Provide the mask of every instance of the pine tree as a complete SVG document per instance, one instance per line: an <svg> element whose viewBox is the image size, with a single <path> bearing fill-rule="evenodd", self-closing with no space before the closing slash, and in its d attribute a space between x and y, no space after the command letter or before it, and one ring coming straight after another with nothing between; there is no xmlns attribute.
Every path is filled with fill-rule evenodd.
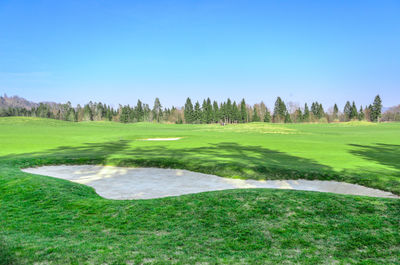
<svg viewBox="0 0 400 265"><path fill-rule="evenodd" d="M76 122L77 120L76 114L74 108L70 108L69 111L67 118L67 120L72 122Z"/></svg>
<svg viewBox="0 0 400 265"><path fill-rule="evenodd" d="M373 108L371 104L367 106L364 110L366 120L371 122L373 121L372 118L372 108Z"/></svg>
<svg viewBox="0 0 400 265"><path fill-rule="evenodd" d="M337 119L338 117L338 112L339 112L337 104L335 102L333 109L333 119Z"/></svg>
<svg viewBox="0 0 400 265"><path fill-rule="evenodd" d="M311 106L311 112L315 118L316 116L317 118L318 113L318 109L317 107L318 103L317 105L314 101Z"/></svg>
<svg viewBox="0 0 400 265"><path fill-rule="evenodd" d="M349 121L351 118L352 107L349 101L347 101L344 108L343 112L347 121Z"/></svg>
<svg viewBox="0 0 400 265"><path fill-rule="evenodd" d="M289 115L285 104L281 98L279 97L277 97L277 99L275 103L274 112L273 116L274 122L285 122L290 120L290 116ZM287 117L288 115L289 117L289 118Z"/></svg>
<svg viewBox="0 0 400 265"><path fill-rule="evenodd" d="M354 101L352 103L350 115L350 120L354 119L358 119L358 115L357 108Z"/></svg>
<svg viewBox="0 0 400 265"><path fill-rule="evenodd" d="M322 104L319 104L318 113L318 118L321 119L325 114Z"/></svg>
<svg viewBox="0 0 400 265"><path fill-rule="evenodd" d="M379 95L377 95L374 100L371 111L371 120L374 122L378 122L381 116L382 110L382 101Z"/></svg>
<svg viewBox="0 0 400 265"><path fill-rule="evenodd" d="M229 123L231 122L233 114L232 109L232 103L230 99L228 97L225 109L226 117L226 122Z"/></svg>
<svg viewBox="0 0 400 265"><path fill-rule="evenodd" d="M162 106L158 97L155 100L152 112L153 116L153 120L157 121L157 123L158 121L159 123L162 118Z"/></svg>
<svg viewBox="0 0 400 265"><path fill-rule="evenodd" d="M259 122L261 121L259 115L258 116L258 111L256 107L256 105L254 105L253 110L252 122Z"/></svg>
<svg viewBox="0 0 400 265"><path fill-rule="evenodd" d="M134 112L133 114L135 118L137 121L138 122L144 121L144 107L141 101L139 100L138 99L136 107L134 108Z"/></svg>
<svg viewBox="0 0 400 265"><path fill-rule="evenodd" d="M90 104L86 104L84 107L84 115L83 120L88 121L92 121L93 119L93 114L91 109Z"/></svg>
<svg viewBox="0 0 400 265"><path fill-rule="evenodd" d="M219 122L220 118L220 113L219 109L218 104L215 100L213 103L213 106L212 111L213 115L212 118L214 123L215 123Z"/></svg>
<svg viewBox="0 0 400 265"><path fill-rule="evenodd" d="M212 106L210 98L207 98L206 105L206 118L205 120L207 124L208 124L212 123L213 119L213 113Z"/></svg>
<svg viewBox="0 0 400 265"><path fill-rule="evenodd" d="M194 122L194 112L192 103L190 98L187 98L184 109L184 118L186 123L190 124Z"/></svg>
<svg viewBox="0 0 400 265"><path fill-rule="evenodd" d="M358 114L358 118L360 121L365 119L365 116L362 105L361 104L360 109Z"/></svg>
<svg viewBox="0 0 400 265"><path fill-rule="evenodd" d="M264 123L265 122L269 122L267 123L271 122L271 116L269 111L267 107L265 110L264 120L263 118Z"/></svg>
<svg viewBox="0 0 400 265"><path fill-rule="evenodd" d="M308 122L310 121L310 112L307 104L306 102L304 108L303 121Z"/></svg>
<svg viewBox="0 0 400 265"><path fill-rule="evenodd" d="M242 123L246 123L247 121L247 109L245 101L245 99L243 98L240 105L240 122Z"/></svg>
<svg viewBox="0 0 400 265"><path fill-rule="evenodd" d="M286 111L285 119L285 123L291 123L292 121L289 113L287 112Z"/></svg>
<svg viewBox="0 0 400 265"><path fill-rule="evenodd" d="M147 121L147 122L151 121L151 116L150 118L151 114L150 116L151 112L151 110L148 104L143 104L143 115L142 119L143 121Z"/></svg>
<svg viewBox="0 0 400 265"><path fill-rule="evenodd" d="M200 104L197 100L194 107L194 123L199 124L201 123L201 116L202 116Z"/></svg>
<svg viewBox="0 0 400 265"><path fill-rule="evenodd" d="M204 98L201 108L201 119L200 119L202 124L206 124L207 122L207 116L208 108L206 100Z"/></svg>
<svg viewBox="0 0 400 265"><path fill-rule="evenodd" d="M121 110L120 117L120 122L124 123L128 123L129 121L129 107L125 106L123 106Z"/></svg>
<svg viewBox="0 0 400 265"><path fill-rule="evenodd" d="M239 122L240 118L240 112L238 107L235 101L234 101L232 105L232 122L236 123Z"/></svg>
<svg viewBox="0 0 400 265"><path fill-rule="evenodd" d="M299 123L303 121L303 114L300 108L299 108L295 111L295 114L296 120L294 121Z"/></svg>
<svg viewBox="0 0 400 265"><path fill-rule="evenodd" d="M317 102L313 102L311 108L311 112L314 114L312 115L318 119L321 119L324 115L324 110L322 104L321 104Z"/></svg>
<svg viewBox="0 0 400 265"><path fill-rule="evenodd" d="M226 110L226 102L222 102L222 104L221 102L219 108L220 114L220 118L222 122L226 123L227 121L226 122L227 117Z"/></svg>

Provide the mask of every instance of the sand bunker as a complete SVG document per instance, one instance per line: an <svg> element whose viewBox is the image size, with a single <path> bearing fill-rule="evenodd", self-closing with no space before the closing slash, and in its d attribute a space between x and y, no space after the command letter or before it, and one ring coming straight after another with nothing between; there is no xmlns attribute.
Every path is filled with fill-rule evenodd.
<svg viewBox="0 0 400 265"><path fill-rule="evenodd" d="M131 168L104 166L83 165L79 166L62 166L47 166L36 168L23 169L24 172L54 177L68 180L93 187L100 196L110 199L146 199L157 198L210 191L233 189L261 188L288 189L325 192L344 194L361 195L376 197L400 198L392 193L357 185L333 181L288 180L269 180L265 181L232 179L226 178L183 170L152 168Z"/></svg>
<svg viewBox="0 0 400 265"><path fill-rule="evenodd" d="M140 139L138 140L147 141L174 141L179 140L183 137L177 137L175 138L152 138L144 139Z"/></svg>

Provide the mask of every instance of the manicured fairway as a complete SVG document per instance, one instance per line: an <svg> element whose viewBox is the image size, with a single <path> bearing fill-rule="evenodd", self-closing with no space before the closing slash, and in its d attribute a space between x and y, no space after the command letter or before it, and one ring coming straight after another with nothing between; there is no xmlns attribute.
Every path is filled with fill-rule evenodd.
<svg viewBox="0 0 400 265"><path fill-rule="evenodd" d="M201 262L216 263L258 263L273 262L332 263L336 261L347 263L365 261L373 263L398 263L400 255L400 200L351 196L295 191L257 190L237 190L213 192L142 201L114 201L101 198L91 188L62 180L22 173L18 168L49 164L105 164L123 166L145 166L179 168L234 178L269 179L293 179L297 178L347 181L400 194L400 124L345 123L341 124L277 124L201 125L125 124L106 122L72 123L53 120L26 118L0 118L0 241L0 262L6 259L28 264L35 262L66 263L172 263L176 262L189 263ZM149 138L174 138L183 137L175 141L142 141Z"/></svg>

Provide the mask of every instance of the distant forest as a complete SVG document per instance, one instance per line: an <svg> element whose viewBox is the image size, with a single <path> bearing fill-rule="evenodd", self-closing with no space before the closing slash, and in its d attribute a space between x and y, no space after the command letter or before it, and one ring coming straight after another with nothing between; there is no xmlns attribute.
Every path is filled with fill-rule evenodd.
<svg viewBox="0 0 400 265"><path fill-rule="evenodd" d="M370 105L358 108L355 103L347 101L343 110L339 110L336 104L326 111L320 102L313 102L310 106L306 103L303 107L291 102L287 104L278 96L272 111L263 102L252 105L246 104L244 99L237 103L228 99L224 102L219 103L208 98L200 102L193 103L189 97L182 108L164 108L157 97L152 108L139 100L135 106L125 105L114 108L102 103L90 102L82 106L73 107L69 101L65 104L53 103L33 103L17 96L9 97L0 97L0 117L11 116L42 117L74 122L87 121L112 121L125 123L144 122L204 124L222 123L220 124L259 122L286 123L319 122L323 123L332 122L342 122L355 120L375 122L384 121L400 121L400 106L393 107L382 114L382 101L378 94Z"/></svg>

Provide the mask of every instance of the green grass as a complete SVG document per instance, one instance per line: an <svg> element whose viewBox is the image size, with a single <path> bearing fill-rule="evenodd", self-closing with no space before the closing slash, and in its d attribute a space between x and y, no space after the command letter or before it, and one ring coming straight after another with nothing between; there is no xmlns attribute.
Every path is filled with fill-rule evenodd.
<svg viewBox="0 0 400 265"><path fill-rule="evenodd" d="M163 199L128 201L107 200L98 196L92 188L67 181L23 173L18 168L50 164L106 164L124 166L150 166L179 168L236 178L269 179L329 179L349 182L389 191L400 195L400 123L379 124L361 123L327 124L265 124L261 123L223 126L209 125L124 124L107 122L71 123L52 120L17 117L0 119L0 263L31 264L35 262L60 264L65 263L79 264L174 263L192 264L197 263L325 263L400 263L400 200L309 192L277 190L235 190L203 193ZM155 142L138 140L152 137L184 137L179 141Z"/></svg>

